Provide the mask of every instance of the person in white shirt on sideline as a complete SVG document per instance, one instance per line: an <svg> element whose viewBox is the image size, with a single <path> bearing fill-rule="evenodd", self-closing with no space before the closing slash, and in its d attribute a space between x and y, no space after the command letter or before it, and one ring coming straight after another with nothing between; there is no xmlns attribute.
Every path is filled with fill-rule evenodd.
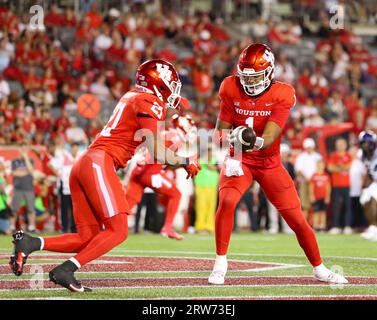
<svg viewBox="0 0 377 320"><path fill-rule="evenodd" d="M70 151L66 150L57 157L52 160L52 165L58 173L60 178L59 185L59 189L61 209L61 217L62 233L76 233L76 228L75 223L73 217L73 212L71 194L69 184L69 178L72 167L75 162L80 156L78 143L72 143L70 146Z"/></svg>
<svg viewBox="0 0 377 320"><path fill-rule="evenodd" d="M352 146L349 151L349 152L353 159L350 170L350 186L351 208L353 213L354 219L353 223L354 227L359 228L364 228L368 226L363 209L360 202L360 197L362 192L363 186L363 182L365 181L368 171L366 166L361 159L361 150L359 150L357 146Z"/></svg>
<svg viewBox="0 0 377 320"><path fill-rule="evenodd" d="M315 141L311 138L306 138L303 142L303 150L297 157L295 163L295 169L297 181L299 182L299 194L301 201L303 211L307 219L309 215L309 210L311 209L309 189L309 183L312 176L316 171L317 165L318 160L322 159L322 157L319 153L315 151Z"/></svg>

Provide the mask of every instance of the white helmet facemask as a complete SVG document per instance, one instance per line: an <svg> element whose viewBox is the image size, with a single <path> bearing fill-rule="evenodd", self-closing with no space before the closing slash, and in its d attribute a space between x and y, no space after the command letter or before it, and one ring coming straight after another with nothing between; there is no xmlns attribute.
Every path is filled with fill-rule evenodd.
<svg viewBox="0 0 377 320"><path fill-rule="evenodd" d="M242 71L237 64L237 69L240 81L245 91L245 93L251 96L255 96L260 94L270 86L271 83L270 76L272 80L274 77L274 67L270 66L264 70L257 72L254 71L254 69L244 68Z"/></svg>

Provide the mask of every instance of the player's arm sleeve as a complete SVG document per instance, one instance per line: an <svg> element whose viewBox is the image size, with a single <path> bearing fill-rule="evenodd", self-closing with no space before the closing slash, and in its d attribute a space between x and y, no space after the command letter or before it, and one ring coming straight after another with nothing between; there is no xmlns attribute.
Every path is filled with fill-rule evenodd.
<svg viewBox="0 0 377 320"><path fill-rule="evenodd" d="M294 88L290 86L281 91L278 95L282 95L280 100L276 105L270 117L269 116L269 121L273 121L275 123L281 128L283 129L290 115L290 110L294 107L296 102L295 92Z"/></svg>
<svg viewBox="0 0 377 320"><path fill-rule="evenodd" d="M141 112L138 116L137 114L137 120L140 128L143 129L151 131L152 133L156 133L159 131L161 124L159 123L161 122L156 119L152 117L147 115L143 115Z"/></svg>
<svg viewBox="0 0 377 320"><path fill-rule="evenodd" d="M232 105L232 101L231 100L227 94L226 89L226 83L224 80L221 84L219 91L220 106L220 110L218 118L222 121L229 123L232 123L234 118L234 109Z"/></svg>
<svg viewBox="0 0 377 320"><path fill-rule="evenodd" d="M160 129L162 121L165 117L165 112L164 108L156 103L151 102L147 101L140 101L139 105L135 108L136 118L139 128L151 131L153 133L157 133Z"/></svg>

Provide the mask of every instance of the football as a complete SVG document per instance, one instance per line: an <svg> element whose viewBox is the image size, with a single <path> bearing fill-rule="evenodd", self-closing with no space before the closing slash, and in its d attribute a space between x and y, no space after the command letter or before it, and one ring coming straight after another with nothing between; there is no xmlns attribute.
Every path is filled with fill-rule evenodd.
<svg viewBox="0 0 377 320"><path fill-rule="evenodd" d="M236 151L240 151L244 152L247 150L252 149L256 141L256 135L255 131L251 128L246 126L240 126L235 128L232 132L230 136L230 141L231 145L235 148Z"/></svg>

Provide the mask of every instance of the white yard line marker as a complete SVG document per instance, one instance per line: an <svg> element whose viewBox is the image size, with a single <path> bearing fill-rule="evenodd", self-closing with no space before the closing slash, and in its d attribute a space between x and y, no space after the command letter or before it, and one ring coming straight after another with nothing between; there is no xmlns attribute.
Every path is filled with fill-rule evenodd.
<svg viewBox="0 0 377 320"><path fill-rule="evenodd" d="M256 287L254 288L261 287L324 287L331 288L329 284L307 284L303 285L299 284L283 284L285 285L277 284L257 284L249 285L245 284L233 285L223 285L219 286L213 285L207 284L209 285L175 285L153 286L139 286L109 287L92 287L93 291L98 290L119 290L142 289L168 289L178 288L180 289L203 288L226 289L235 288ZM63 290L67 290L63 288L44 288L39 290L31 289L17 289L17 292L44 291ZM376 285L360 284L347 284L346 287L363 287L374 286ZM15 292L15 289L0 289L0 292Z"/></svg>
<svg viewBox="0 0 377 320"><path fill-rule="evenodd" d="M206 300L210 300L214 299L215 300L219 299L220 300L225 299L223 300L232 299L240 300L257 299L296 299L315 298L324 299L331 298L329 299L338 298L365 298L366 300L369 298L377 298L377 295L275 295L277 296L271 295L265 295L267 296L261 295L263 296L203 296L181 297L171 297L145 298L133 298L128 300Z"/></svg>
<svg viewBox="0 0 377 320"><path fill-rule="evenodd" d="M148 253L164 253L185 254L210 255L215 256L215 252L210 252L188 251L181 251L159 250L137 250L129 249L131 250L125 249L115 249L111 252L122 252L127 253L127 252L131 253L135 252ZM271 254L249 253L233 253L228 253L228 258L232 256L247 256L254 257L252 256L271 257L286 257L305 258L304 254L300 255L286 254ZM325 258L339 259L362 260L377 261L377 257L362 257L340 256L321 256Z"/></svg>

